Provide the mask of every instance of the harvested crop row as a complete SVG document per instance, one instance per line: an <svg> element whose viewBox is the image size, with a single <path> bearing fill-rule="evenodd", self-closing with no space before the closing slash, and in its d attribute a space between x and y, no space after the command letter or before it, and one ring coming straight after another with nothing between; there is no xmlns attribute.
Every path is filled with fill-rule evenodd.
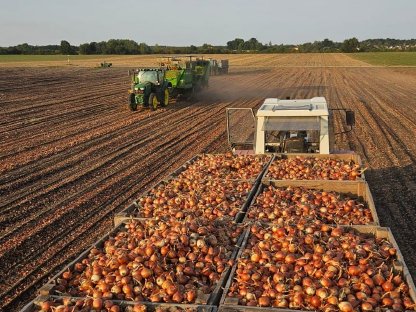
<svg viewBox="0 0 416 312"><path fill-rule="evenodd" d="M354 161L349 161L327 158L320 158L297 156L295 158L283 159L277 159L270 165L266 177L278 180L355 180L361 177L363 171L360 165L353 162Z"/></svg>
<svg viewBox="0 0 416 312"><path fill-rule="evenodd" d="M237 263L234 279L227 293L228 297L237 298L240 305L299 309L323 311L373 311L379 308L388 308L398 311L415 307L410 297L408 285L404 282L402 275L394 270L393 263L396 258L396 249L387 239L377 238L369 234L363 234L352 228L334 227L326 225L300 225L281 227L277 226L267 227L256 225L251 226L251 235L245 248Z"/></svg>
<svg viewBox="0 0 416 312"><path fill-rule="evenodd" d="M225 216L236 217L246 200L249 193L253 186L252 182L246 181L201 180L189 180L179 176L177 179L172 180L167 183L163 183L150 190L147 195L139 198L138 216L147 218L165 216L174 216L178 219L182 219L190 214L197 216L203 216L209 219L213 219Z"/></svg>
<svg viewBox="0 0 416 312"><path fill-rule="evenodd" d="M328 224L353 225L363 225L368 224L374 221L370 210L367 205L355 199L350 198L337 192L328 192L300 187L283 187L277 188L271 185L266 188L257 196L256 201L249 209L247 213L248 219L273 223L281 225L296 224L301 220L317 221Z"/></svg>
<svg viewBox="0 0 416 312"><path fill-rule="evenodd" d="M132 220L125 225L125 230L119 231L105 241L102 247L95 247L91 249L87 257L81 261L75 263L74 267L63 273L53 290L55 293L79 297L89 296L106 300L116 299L121 300L186 303L193 303L201 293L208 294L213 291L222 274L232 262L231 256L243 228L237 225L228 219L212 221L205 219L195 219L184 221L178 221L173 218L165 221L158 221L152 220L144 221Z"/></svg>
<svg viewBox="0 0 416 312"><path fill-rule="evenodd" d="M266 164L270 159L270 156L260 155L244 155L237 156L230 153L226 153L224 154L211 155L209 154L203 155L192 163L188 165L186 169L179 174L178 176L192 180L211 179L237 179L241 180L256 179L263 169Z"/></svg>

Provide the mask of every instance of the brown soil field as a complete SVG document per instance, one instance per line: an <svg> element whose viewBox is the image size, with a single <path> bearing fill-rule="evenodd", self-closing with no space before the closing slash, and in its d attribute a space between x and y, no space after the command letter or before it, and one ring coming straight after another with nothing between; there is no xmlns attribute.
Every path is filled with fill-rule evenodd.
<svg viewBox="0 0 416 312"><path fill-rule="evenodd" d="M0 68L0 310L13 311L33 298L37 289L88 246L111 229L113 215L124 208L142 192L196 154L204 152L224 152L228 150L225 132L225 107L258 107L265 97L309 98L324 95L332 108L346 107L355 110L357 123L353 131L337 137L337 149L352 149L360 154L367 169L366 174L382 226L391 227L413 277L416 277L416 235L413 227L416 223L416 69L372 67L343 55L324 54L320 55L243 55L233 56L229 75L211 77L209 89L203 92L192 102L179 102L153 112L146 110L131 113L126 106L129 81L126 68L95 69L78 66L55 67ZM336 118L336 130L343 130L341 119Z"/></svg>
<svg viewBox="0 0 416 312"><path fill-rule="evenodd" d="M268 67L320 67L324 66L331 67L363 67L372 66L367 63L352 58L345 54L339 53L317 53L303 54L230 54L226 55L222 54L215 54L205 55L204 58L223 59L228 59L231 66L235 68L241 67L257 67L261 68ZM54 66L77 67L96 67L102 62L111 62L113 67L148 66L156 66L164 56L158 55L130 55L126 56L114 55L78 55L73 56L69 56L69 64L66 56L60 56L61 60L54 60L54 58L46 56L36 61L30 61L23 55L20 60L4 62L0 59L0 67L50 67Z"/></svg>

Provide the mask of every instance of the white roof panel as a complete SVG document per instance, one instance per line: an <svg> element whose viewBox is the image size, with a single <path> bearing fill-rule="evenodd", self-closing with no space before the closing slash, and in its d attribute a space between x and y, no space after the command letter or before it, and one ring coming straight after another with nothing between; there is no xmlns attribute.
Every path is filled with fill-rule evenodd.
<svg viewBox="0 0 416 312"><path fill-rule="evenodd" d="M328 109L326 101L324 97L315 97L311 99L282 100L275 98L267 98L257 112L257 116L328 116Z"/></svg>

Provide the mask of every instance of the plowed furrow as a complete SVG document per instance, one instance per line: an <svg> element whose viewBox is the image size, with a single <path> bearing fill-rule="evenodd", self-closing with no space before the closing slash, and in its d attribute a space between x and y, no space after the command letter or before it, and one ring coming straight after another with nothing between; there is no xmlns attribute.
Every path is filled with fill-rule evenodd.
<svg viewBox="0 0 416 312"><path fill-rule="evenodd" d="M86 166L84 170L79 170L83 168L77 168L77 172L81 172L86 173L81 176L77 175L75 179L72 179L65 183L62 187L67 187L73 185L84 185L83 178L90 176L101 176L98 171L106 169L109 162L114 162L120 158L124 157L127 153L139 147L145 146L155 140L160 136L160 133L154 133L153 135L141 138L132 137L134 141L119 149L117 151L106 156L104 162L99 165L90 165L91 167ZM190 120L198 117L198 112L178 120L175 122L170 124L170 127L165 129L165 130L169 131L192 121ZM37 200L40 204L36 207L31 207L32 210L36 211L33 215L33 219L37 219L41 217L46 217L43 214L42 203L42 198L37 198ZM6 219L12 219L8 222L13 225L12 229L4 234L3 239L13 234L19 229L18 223L16 224L14 219L9 217ZM51 185L50 189L53 191L59 190L62 186ZM46 192L45 196L50 201L50 195ZM22 215L19 219L23 217L27 213L23 211ZM31 222L30 218L26 218L26 222ZM10 224L3 224L3 227L5 227ZM19 212L23 210L19 207ZM12 206L10 210L14 210ZM202 109L200 114L203 114Z"/></svg>

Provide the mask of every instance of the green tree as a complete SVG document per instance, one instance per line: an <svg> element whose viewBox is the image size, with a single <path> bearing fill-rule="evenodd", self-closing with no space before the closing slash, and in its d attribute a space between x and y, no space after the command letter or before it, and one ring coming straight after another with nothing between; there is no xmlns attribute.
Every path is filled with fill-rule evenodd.
<svg viewBox="0 0 416 312"><path fill-rule="evenodd" d="M247 41L249 49L250 50L254 51L258 51L262 49L263 45L259 42L258 41L256 38L252 38Z"/></svg>
<svg viewBox="0 0 416 312"><path fill-rule="evenodd" d="M107 54L107 42L103 41L96 43L96 53L99 54Z"/></svg>
<svg viewBox="0 0 416 312"><path fill-rule="evenodd" d="M206 53L208 54L213 53L214 49L214 47L210 44L205 43L200 47L199 52L202 53Z"/></svg>
<svg viewBox="0 0 416 312"><path fill-rule="evenodd" d="M240 50L243 44L244 44L244 40L240 38L236 38L236 39L227 42L227 48L232 51L235 50L239 50L240 47Z"/></svg>
<svg viewBox="0 0 416 312"><path fill-rule="evenodd" d="M192 45L187 49L187 53L193 54L191 53L196 53L198 52L198 48L194 45Z"/></svg>
<svg viewBox="0 0 416 312"><path fill-rule="evenodd" d="M88 43L84 43L86 44L81 44L79 47L80 54L92 54L90 50L90 44Z"/></svg>
<svg viewBox="0 0 416 312"><path fill-rule="evenodd" d="M155 44L155 46L153 48L153 52L156 54L160 54L161 52L161 46L160 48L159 44Z"/></svg>
<svg viewBox="0 0 416 312"><path fill-rule="evenodd" d="M71 54L75 53L74 52L69 42L65 40L62 40L60 45L60 49L61 53L65 55Z"/></svg>
<svg viewBox="0 0 416 312"><path fill-rule="evenodd" d="M151 54L151 52L152 52L150 47L145 43L141 43L140 42L139 47L140 54Z"/></svg>
<svg viewBox="0 0 416 312"><path fill-rule="evenodd" d="M21 50L21 54L34 54L34 47L30 45L26 44L28 43L22 43L24 44L17 45L16 47L20 52Z"/></svg>
<svg viewBox="0 0 416 312"><path fill-rule="evenodd" d="M325 48L330 48L334 47L334 43L333 41L326 38L326 40L325 38L322 42L322 46Z"/></svg>
<svg viewBox="0 0 416 312"><path fill-rule="evenodd" d="M348 53L357 52L359 49L359 42L357 38L354 37L349 39L344 40L344 41L341 46L341 50L346 53Z"/></svg>
<svg viewBox="0 0 416 312"><path fill-rule="evenodd" d="M139 52L139 46L136 42L132 40L122 39L111 39L107 41L105 54L118 54L122 55L129 54L138 54Z"/></svg>

